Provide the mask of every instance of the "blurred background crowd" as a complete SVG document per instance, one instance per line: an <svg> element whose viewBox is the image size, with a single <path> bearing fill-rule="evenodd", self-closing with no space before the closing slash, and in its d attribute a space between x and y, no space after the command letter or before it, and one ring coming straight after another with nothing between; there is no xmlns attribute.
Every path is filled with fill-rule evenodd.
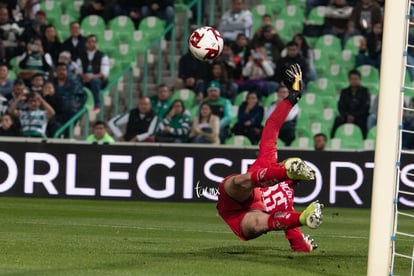
<svg viewBox="0 0 414 276"><path fill-rule="evenodd" d="M91 125L79 139L95 142L147 142L257 145L266 119L288 92L283 83L285 69L294 62L301 65L306 86L302 100L290 113L280 132L278 146L321 150L330 149L373 149L378 101L384 7L384 0L236 0L152 1L94 0L90 1L32 0L1 1L0 5L0 94L1 136L51 137L74 138L67 124L84 125L79 114L86 106ZM200 62L186 50L185 35L199 26L211 24L221 32L225 42L222 54L213 62ZM171 78L142 78L142 74L134 74L148 69L147 49L153 41L159 41L167 54L171 48L176 50L171 62L152 67L153 72L177 68ZM135 73L129 77L132 82L132 97L120 99L107 92L125 82L125 76L117 78L117 73L129 65ZM405 128L414 130L413 114L405 111L403 121ZM414 141L411 134L403 134L403 148L414 149ZM414 80L414 68L408 67L405 80L408 85ZM414 65L414 51L408 51L407 63ZM113 107L123 101L129 103L120 110L113 112ZM407 97L405 106L413 106L411 98ZM414 39L409 31L409 44ZM213 22L209 20L214 9ZM111 99L106 107L108 94Z"/></svg>

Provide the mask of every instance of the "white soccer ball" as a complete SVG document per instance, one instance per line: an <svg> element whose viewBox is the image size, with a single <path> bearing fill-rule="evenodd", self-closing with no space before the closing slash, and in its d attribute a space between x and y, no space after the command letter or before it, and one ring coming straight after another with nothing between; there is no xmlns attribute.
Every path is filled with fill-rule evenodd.
<svg viewBox="0 0 414 276"><path fill-rule="evenodd" d="M221 53L223 49L223 40L222 36L219 31L212 27L207 26L203 26L203 27L196 29L191 35L188 43L190 51L194 57L202 61L210 61L216 59Z"/></svg>

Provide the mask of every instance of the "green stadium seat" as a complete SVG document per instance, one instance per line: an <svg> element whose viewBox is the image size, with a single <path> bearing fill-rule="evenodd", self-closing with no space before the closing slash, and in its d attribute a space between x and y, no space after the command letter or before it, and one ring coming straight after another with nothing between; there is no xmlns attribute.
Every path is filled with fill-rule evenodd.
<svg viewBox="0 0 414 276"><path fill-rule="evenodd" d="M243 92L239 92L236 96L233 101L233 105L240 106L246 99L246 97L248 93L248 91L241 91Z"/></svg>
<svg viewBox="0 0 414 276"><path fill-rule="evenodd" d="M95 34L98 38L98 39L102 38L103 35L106 28L106 26L105 22L103 18L97 15L89 15L84 18L81 22L81 30L83 35L86 36L90 34Z"/></svg>
<svg viewBox="0 0 414 276"><path fill-rule="evenodd" d="M62 14L54 23L55 26L60 40L63 41L69 37L70 37L70 23L73 23L71 22L76 21L76 17L75 17L70 14Z"/></svg>
<svg viewBox="0 0 414 276"><path fill-rule="evenodd" d="M341 42L339 38L338 37L334 35L327 34L319 37L316 41L315 45L315 49L321 49L323 54L324 55L328 55L329 59L334 59L342 50Z"/></svg>
<svg viewBox="0 0 414 276"><path fill-rule="evenodd" d="M378 95L379 91L379 72L377 68L373 66L369 65L362 65L357 68L357 69L361 74L361 84L369 89L372 95Z"/></svg>
<svg viewBox="0 0 414 276"><path fill-rule="evenodd" d="M316 93L318 95L322 94L335 96L336 94L336 89L335 85L330 79L326 78L318 78L318 79L311 81L308 82L308 89L307 87L308 92Z"/></svg>
<svg viewBox="0 0 414 276"><path fill-rule="evenodd" d="M147 49L150 43L148 39L141 30L137 30L133 32L131 37L130 39L130 43L129 43L137 55L138 54L144 54Z"/></svg>
<svg viewBox="0 0 414 276"><path fill-rule="evenodd" d="M355 68L356 61L356 57L352 52L351 50L345 49L343 49L341 54L337 55L333 63L331 64L340 64L343 69L347 73L351 70Z"/></svg>
<svg viewBox="0 0 414 276"><path fill-rule="evenodd" d="M117 16L109 21L109 29L113 31L120 41L126 43L130 42L131 34L133 34L135 30L135 26L131 18L127 16Z"/></svg>
<svg viewBox="0 0 414 276"><path fill-rule="evenodd" d="M359 53L361 40L365 40L364 36L360 35L355 35L350 37L346 40L344 49L350 50L354 55L357 55Z"/></svg>
<svg viewBox="0 0 414 276"><path fill-rule="evenodd" d="M293 29L292 25L289 24L286 20L282 19L276 19L275 22L275 29L284 43L291 41L295 32Z"/></svg>
<svg viewBox="0 0 414 276"><path fill-rule="evenodd" d="M367 137L364 142L364 149L367 150L373 150L375 149L376 139L376 126L375 126L368 130Z"/></svg>
<svg viewBox="0 0 414 276"><path fill-rule="evenodd" d="M338 64L331 64L326 72L326 77L331 81L329 82L333 82L336 90L338 91L348 86L349 85L347 73L345 69L342 65Z"/></svg>
<svg viewBox="0 0 414 276"><path fill-rule="evenodd" d="M313 48L314 60L314 66L316 71L319 76L323 76L327 75L326 71L327 71L331 64L331 62L329 56L324 54L322 49L319 49L315 48L314 50Z"/></svg>
<svg viewBox="0 0 414 276"><path fill-rule="evenodd" d="M281 9L283 10L278 14L278 18L283 19L289 22L301 22L299 23L303 25L304 20L305 22L305 13L303 9L295 5L290 4L288 5L287 5L285 9Z"/></svg>
<svg viewBox="0 0 414 276"><path fill-rule="evenodd" d="M75 18L79 18L80 14L80 8L82 5L84 1L82 0L76 0L74 1L66 1L62 2L62 9L64 14L67 14Z"/></svg>
<svg viewBox="0 0 414 276"><path fill-rule="evenodd" d="M183 101L185 106L187 110L191 110L195 104L196 100L196 97L195 92L190 89L178 89L173 92L172 97L173 100L178 99L184 100Z"/></svg>
<svg viewBox="0 0 414 276"><path fill-rule="evenodd" d="M119 38L116 36L112 30L105 30L102 37L99 41L99 46L100 50L106 53L111 56L116 52L118 47L120 44Z"/></svg>
<svg viewBox="0 0 414 276"><path fill-rule="evenodd" d="M291 144L290 146L295 148L304 149L309 149L313 148L313 141L308 137L297 137Z"/></svg>
<svg viewBox="0 0 414 276"><path fill-rule="evenodd" d="M287 1L285 0L261 0L260 3L261 4L271 8L271 13L269 14L279 14L282 10L286 8L287 4Z"/></svg>
<svg viewBox="0 0 414 276"><path fill-rule="evenodd" d="M291 31L290 37L289 41L293 38L294 34L303 32L303 23L305 19L305 15L304 10L295 5L289 5L284 9L282 10L280 14L277 15L277 19L279 19L284 20L286 28L290 29Z"/></svg>
<svg viewBox="0 0 414 276"><path fill-rule="evenodd" d="M263 102L263 106L266 108L272 105L277 99L278 98L277 93L272 93L270 94L265 98Z"/></svg>
<svg viewBox="0 0 414 276"><path fill-rule="evenodd" d="M232 105L232 120L230 124L230 128L234 126L237 123L238 119L238 114L239 106L237 105Z"/></svg>
<svg viewBox="0 0 414 276"><path fill-rule="evenodd" d="M306 0L289 0L289 4L292 5L294 5L300 8L301 9L305 10L306 6Z"/></svg>
<svg viewBox="0 0 414 276"><path fill-rule="evenodd" d="M324 25L325 16L326 10L326 6L318 6L311 9L307 17L306 22L307 25L315 25L320 26Z"/></svg>
<svg viewBox="0 0 414 276"><path fill-rule="evenodd" d="M301 110L301 114L306 113L312 120L321 116L322 111L324 108L323 102L321 98L315 93L308 92L303 95L301 100L298 103Z"/></svg>
<svg viewBox="0 0 414 276"><path fill-rule="evenodd" d="M242 135L235 135L226 139L225 142L226 145L243 146L251 146L252 144L250 140L246 136Z"/></svg>
<svg viewBox="0 0 414 276"><path fill-rule="evenodd" d="M119 44L116 50L113 54L114 58L124 66L135 65L137 61L137 56L133 49L129 44L122 43L120 44Z"/></svg>
<svg viewBox="0 0 414 276"><path fill-rule="evenodd" d="M354 124L346 123L347 124L340 125L337 129L335 133L334 137L331 141L331 145L332 149L350 149L359 150L364 149L364 140L363 135L361 130L358 126Z"/></svg>
<svg viewBox="0 0 414 276"><path fill-rule="evenodd" d="M165 21L154 16L148 16L141 21L139 25L138 30L141 30L146 38L151 41L152 40L159 38L164 32L165 28Z"/></svg>
<svg viewBox="0 0 414 276"><path fill-rule="evenodd" d="M252 31L255 32L256 32L259 27L261 27L262 23L262 16L266 14L273 15L274 13L271 7L265 4L259 4L252 7L251 11L253 19L253 24Z"/></svg>
<svg viewBox="0 0 414 276"><path fill-rule="evenodd" d="M47 15L47 21L50 23L55 24L59 19L63 12L62 11L61 3L59 1L49 0L45 0L40 2L40 10L44 11Z"/></svg>

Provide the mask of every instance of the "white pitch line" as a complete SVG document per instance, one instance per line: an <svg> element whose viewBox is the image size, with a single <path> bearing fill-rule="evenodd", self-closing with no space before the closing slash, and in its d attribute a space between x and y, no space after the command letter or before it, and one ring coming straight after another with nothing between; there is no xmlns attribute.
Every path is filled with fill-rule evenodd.
<svg viewBox="0 0 414 276"><path fill-rule="evenodd" d="M57 226L68 226L91 227L112 228L131 229L142 230L146 230L165 231L165 228L157 227L148 227L125 225L117 225L99 224L95 224L61 223L37 222L20 221L22 222L13 222L19 224L40 225ZM229 234L234 234L228 231L223 231L201 230L174 228L168 227L169 231L186 232L212 233ZM346 239L359 239L368 240L368 236L359 236L337 235L329 235L323 234L323 237L333 238ZM312 234L313 237L318 237L318 234Z"/></svg>

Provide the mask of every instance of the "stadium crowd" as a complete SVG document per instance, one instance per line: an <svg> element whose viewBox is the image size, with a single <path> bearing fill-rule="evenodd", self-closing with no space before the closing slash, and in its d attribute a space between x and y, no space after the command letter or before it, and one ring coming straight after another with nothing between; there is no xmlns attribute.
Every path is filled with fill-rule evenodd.
<svg viewBox="0 0 414 276"><path fill-rule="evenodd" d="M280 142L286 146L298 146L303 137L310 143L317 137L323 137L328 146L334 138L340 138L343 132L342 127L354 126L353 131L360 134L359 146L375 132L377 97L378 93L384 0L282 0L277 6L271 1L262 0L253 5L242 0L232 0L230 8L220 15L216 28L222 33L225 42L222 54L211 63L198 61L189 52L181 56L178 66L178 75L173 88L161 83L153 94L139 95L136 108L108 120L95 125L106 137L111 134L115 139L111 141L229 144L242 135L244 144L258 144L265 118L285 96L286 88L281 80L286 69L296 62L301 65L306 86L303 103L291 112L280 133ZM4 1L0 0L0 111L2 115L0 135L49 137L85 105L89 92L93 99L94 112L100 112L100 90L107 85L110 72L108 53L100 48L101 35L92 33L85 34L81 23L90 15L98 15L108 26L113 19L127 15L132 21L136 30L147 16L156 16L168 23L174 23L174 1L147 1L97 0L83 1L65 30L43 10L44 1L28 0ZM414 115L406 112L404 122L408 129L414 129ZM414 138L407 134L403 137L405 148L414 148ZM202 1L202 22L206 22L208 1ZM408 62L414 65L414 53L409 52ZM414 80L414 71L407 70L410 80ZM406 101L410 107L413 101Z"/></svg>

